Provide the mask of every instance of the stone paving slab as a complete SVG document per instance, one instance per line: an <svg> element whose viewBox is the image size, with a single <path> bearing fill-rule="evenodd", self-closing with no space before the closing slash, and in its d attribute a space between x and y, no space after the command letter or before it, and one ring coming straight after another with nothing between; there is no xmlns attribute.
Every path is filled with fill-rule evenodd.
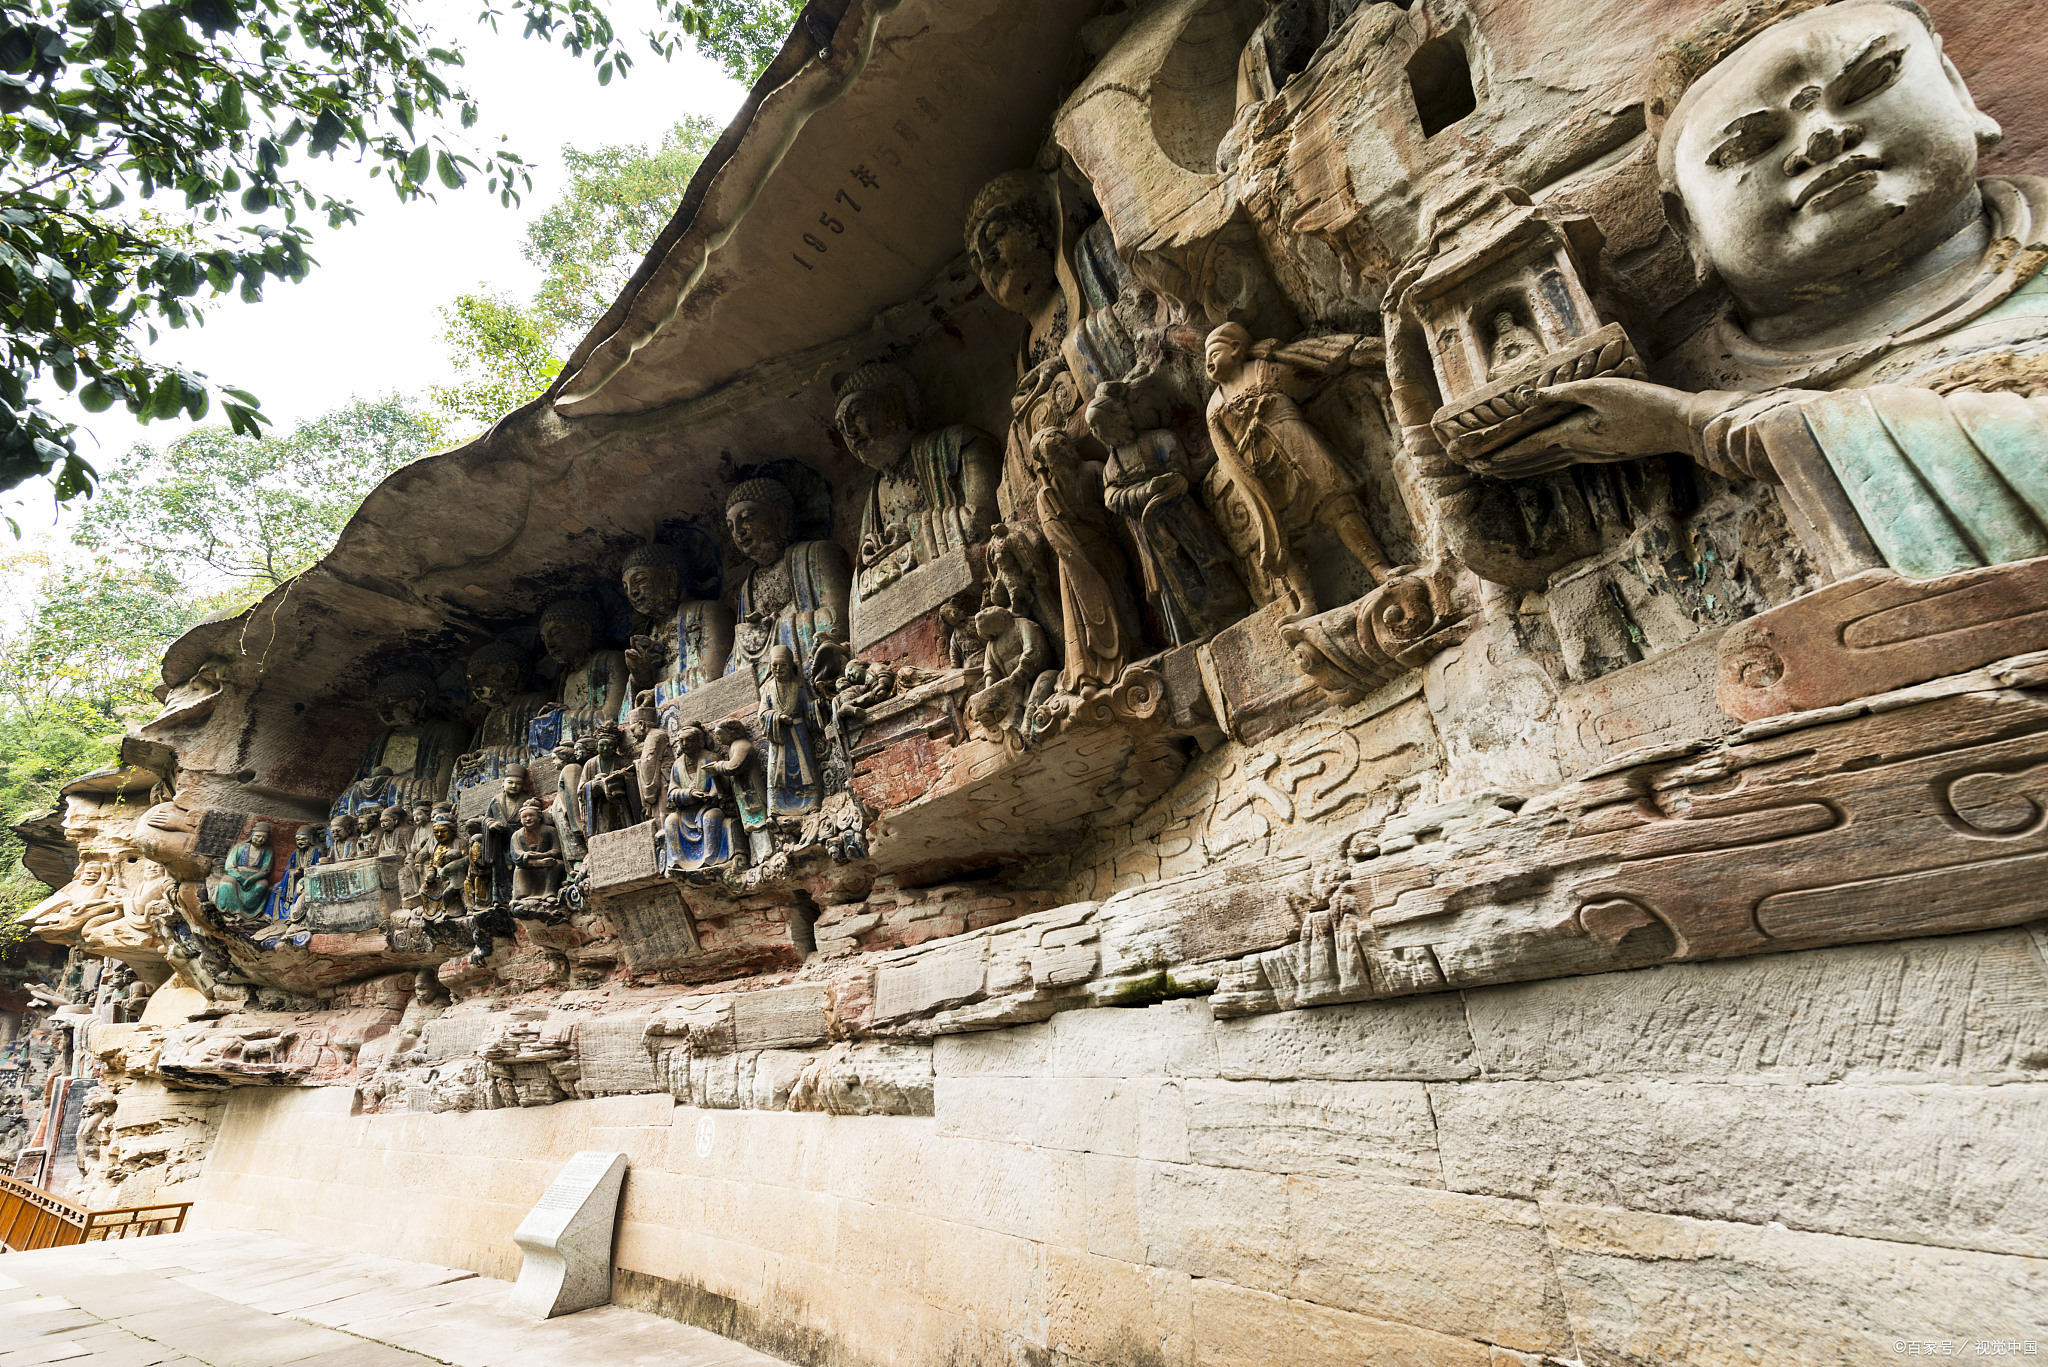
<svg viewBox="0 0 2048 1367"><path fill-rule="evenodd" d="M541 1322L509 1306L510 1284L454 1269L344 1250L322 1249L261 1232L193 1232L5 1256L0 1273L0 1367L82 1364L86 1367L551 1367L788 1367L780 1361L693 1326L609 1306Z"/></svg>

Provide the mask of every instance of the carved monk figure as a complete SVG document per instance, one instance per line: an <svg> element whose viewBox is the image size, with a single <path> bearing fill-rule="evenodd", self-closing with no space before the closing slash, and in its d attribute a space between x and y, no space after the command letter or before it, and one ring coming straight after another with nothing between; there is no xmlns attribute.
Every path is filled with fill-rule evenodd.
<svg viewBox="0 0 2048 1367"><path fill-rule="evenodd" d="M876 475L865 500L860 533L858 593L866 598L905 571L932 562L952 550L984 542L995 518L1001 454L993 438L976 428L960 424L922 433L923 415L915 382L900 366L873 362L858 367L844 386L834 421L849 450Z"/></svg>
<svg viewBox="0 0 2048 1367"><path fill-rule="evenodd" d="M484 900L470 900L471 911L509 901L511 897L511 837L518 824L518 814L528 795L528 772L523 766L510 770L500 782L500 791L489 801L482 819L469 824L482 830L483 838L481 867L472 869L470 876L471 887L484 889Z"/></svg>
<svg viewBox="0 0 2048 1367"><path fill-rule="evenodd" d="M554 700L560 710L554 735L543 737L543 748L549 748L560 739L580 737L604 723L616 721L630 691L629 672L622 651L597 648L601 619L596 607L583 599L561 599L550 604L541 614L539 630L549 656L563 668Z"/></svg>
<svg viewBox="0 0 2048 1367"><path fill-rule="evenodd" d="M542 804L536 799L529 799L519 810L519 829L511 836L511 860L513 867L512 895L514 900L540 896L553 896L560 886L565 872L558 838L548 822Z"/></svg>
<svg viewBox="0 0 2048 1367"><path fill-rule="evenodd" d="M1668 385L1617 379L1574 382L1539 392L1564 418L1505 451L1521 471L1683 450L1722 474L1782 483L1808 547L1835 576L1882 564L1921 577L2048 553L2048 371L2040 357L2048 336L2048 183L2029 177L1976 179L1977 157L2001 132L1975 105L1922 9L1906 0L1753 0L1713 11L1665 48L1646 102L1668 214L1727 291L1733 306L1660 365Z"/></svg>
<svg viewBox="0 0 2048 1367"><path fill-rule="evenodd" d="M344 812L334 817L329 828L329 843L331 856L336 862L358 858L358 835L356 819L353 814Z"/></svg>
<svg viewBox="0 0 2048 1367"><path fill-rule="evenodd" d="M1109 686L1133 654L1136 634L1124 558L1104 518L1100 465L1082 460L1063 430L1053 429L1038 434L1031 451L1040 527L1057 560L1064 662L1059 685L1071 694L1086 685Z"/></svg>
<svg viewBox="0 0 2048 1367"><path fill-rule="evenodd" d="M423 911L432 916L460 915L463 909L461 891L468 869L465 850L458 841L453 814L444 809L434 817L431 827L432 845L420 863Z"/></svg>
<svg viewBox="0 0 2048 1367"><path fill-rule="evenodd" d="M308 874L320 863L321 853L315 840L315 828L302 824L295 833L293 853L288 857L286 875L280 879L266 911L273 920L285 920L301 903Z"/></svg>
<svg viewBox="0 0 2048 1367"><path fill-rule="evenodd" d="M212 900L216 908L228 916L261 914L269 895L269 885L276 854L269 848L271 829L267 824L259 823L252 828L247 840L233 847L223 866L221 881L214 891Z"/></svg>
<svg viewBox="0 0 2048 1367"><path fill-rule="evenodd" d="M770 654L769 673L761 688L759 721L765 752L763 757L768 812L775 818L795 818L817 807L823 796L815 755L816 710L807 685L798 673L795 655L787 646L775 646Z"/></svg>
<svg viewBox="0 0 2048 1367"><path fill-rule="evenodd" d="M557 790L549 805L550 817L561 840L565 857L572 863L580 862L587 853L581 795L582 764L595 752L589 740L585 740L558 745L553 752L558 764Z"/></svg>
<svg viewBox="0 0 2048 1367"><path fill-rule="evenodd" d="M1287 598L1291 617L1311 614L1318 609L1305 554L1292 544L1313 523L1326 527L1377 582L1389 571L1379 543L1367 524L1351 478L1297 403L1304 383L1319 363L1341 362L1353 339L1343 339L1342 354L1337 348L1283 347L1270 340L1255 344L1244 326L1227 322L1210 333L1205 344L1206 371L1217 386L1207 405L1208 426L1220 462L1251 514L1256 543L1254 574L1263 599Z"/></svg>
<svg viewBox="0 0 2048 1367"><path fill-rule="evenodd" d="M707 768L724 780L742 826L746 830L755 863L773 853L772 835L768 829L769 816L761 766L751 733L743 722L728 718L717 723L713 733L715 740L725 749L722 758L708 761Z"/></svg>
<svg viewBox="0 0 2048 1367"><path fill-rule="evenodd" d="M404 858L410 846L412 834L407 809L395 803L381 813L374 852L380 857Z"/></svg>
<svg viewBox="0 0 2048 1367"><path fill-rule="evenodd" d="M981 688L968 700L968 716L994 738L1013 736L1021 739L1026 733L1024 722L1028 705L1037 703L1049 689L1051 680L1040 676L1049 674L1052 650L1041 627L1028 619L1014 616L1006 608L991 605L978 612L974 626L986 645Z"/></svg>
<svg viewBox="0 0 2048 1367"><path fill-rule="evenodd" d="M709 738L701 725L686 724L675 738L677 756L671 767L663 828L662 867L686 874L726 862L734 855L736 836L731 820L721 803L716 774L705 759Z"/></svg>
<svg viewBox="0 0 2048 1367"><path fill-rule="evenodd" d="M1114 381L1103 384L1085 411L1090 430L1112 452L1104 473L1105 504L1125 521L1138 554L1146 592L1166 644L1183 645L1205 639L1245 614L1250 602L1229 553L1208 514L1191 492L1191 473L1184 449L1172 431L1162 428L1139 432L1124 382Z"/></svg>
<svg viewBox="0 0 2048 1367"><path fill-rule="evenodd" d="M658 715L653 707L638 707L627 713L626 736L637 780L641 819L656 817L662 812L674 750L672 739L659 722Z"/></svg>
<svg viewBox="0 0 2048 1367"><path fill-rule="evenodd" d="M640 805L638 778L624 749L625 733L615 724L605 724L594 732L595 757L581 767L581 805L584 818L583 832L586 838L638 824L644 818Z"/></svg>
<svg viewBox="0 0 2048 1367"><path fill-rule="evenodd" d="M738 597L739 637L726 672L751 669L757 684L766 677L769 650L778 643L792 649L801 667L809 668L818 636L845 636L852 576L844 550L832 541L793 542L794 500L788 488L775 478L749 478L734 488L727 501L726 518L736 548L753 564L741 584Z"/></svg>
<svg viewBox="0 0 2048 1367"><path fill-rule="evenodd" d="M625 655L635 690L653 690L657 709L668 705L685 693L724 673L731 653L735 627L732 609L720 603L684 597L683 586L689 559L678 547L650 542L629 553L621 569L622 588L637 617L634 640Z"/></svg>

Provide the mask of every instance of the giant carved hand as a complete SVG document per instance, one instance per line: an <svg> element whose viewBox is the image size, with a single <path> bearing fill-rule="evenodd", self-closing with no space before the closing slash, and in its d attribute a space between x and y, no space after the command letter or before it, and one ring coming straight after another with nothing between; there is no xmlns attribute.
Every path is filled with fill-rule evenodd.
<svg viewBox="0 0 2048 1367"><path fill-rule="evenodd" d="M1619 461L1667 453L1693 451L1695 431L1740 396L1713 391L1693 393L1638 380L1613 377L1567 382L1539 390L1534 397L1535 405L1561 413L1562 418L1487 457L1486 474L1511 477L1543 473L1578 463Z"/></svg>

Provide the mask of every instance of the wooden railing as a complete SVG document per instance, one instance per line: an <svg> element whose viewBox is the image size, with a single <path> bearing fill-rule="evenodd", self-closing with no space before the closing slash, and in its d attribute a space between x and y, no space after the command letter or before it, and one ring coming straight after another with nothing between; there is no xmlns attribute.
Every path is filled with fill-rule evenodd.
<svg viewBox="0 0 2048 1367"><path fill-rule="evenodd" d="M86 1242L181 1231L190 1201L90 1211L16 1178L0 1175L0 1251L24 1251L73 1245Z"/></svg>

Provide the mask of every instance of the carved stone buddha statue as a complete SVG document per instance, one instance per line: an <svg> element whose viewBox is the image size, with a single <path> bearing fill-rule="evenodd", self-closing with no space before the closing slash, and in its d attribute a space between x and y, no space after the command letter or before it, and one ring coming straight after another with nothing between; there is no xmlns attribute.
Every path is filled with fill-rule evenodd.
<svg viewBox="0 0 2048 1367"><path fill-rule="evenodd" d="M2048 183L2029 177L1977 179L1977 157L2001 132L1974 102L1923 11L1908 0L1753 0L1716 9L1665 47L1646 102L1667 211L1705 269L1727 289L1729 308L1658 365L1664 384L1604 378L1540 390L1562 419L1511 447L1525 471L1683 450L1721 474L1781 484L1808 547L1834 576L1880 565L1923 577L2048 553L2048 277Z"/></svg>
<svg viewBox="0 0 2048 1367"><path fill-rule="evenodd" d="M773 478L755 477L738 484L728 497L725 519L737 550L753 564L739 587L737 640L725 672L751 669L756 685L766 680L769 653L776 644L789 646L806 672L813 658L818 637L846 635L852 576L845 550L831 540L793 541L794 499L786 485Z"/></svg>
<svg viewBox="0 0 2048 1367"><path fill-rule="evenodd" d="M652 689L657 710L724 672L732 650L735 621L731 608L719 602L685 597L683 591L686 557L679 548L651 541L628 554L621 568L622 588L638 619L633 646L625 654L636 692Z"/></svg>
<svg viewBox="0 0 2048 1367"><path fill-rule="evenodd" d="M882 362L858 366L842 389L834 420L851 453L876 474L864 503L860 533L858 595L866 598L909 569L934 561L950 551L985 541L996 516L1001 453L993 437L977 428L960 424L922 432L923 418L917 384L903 368Z"/></svg>

